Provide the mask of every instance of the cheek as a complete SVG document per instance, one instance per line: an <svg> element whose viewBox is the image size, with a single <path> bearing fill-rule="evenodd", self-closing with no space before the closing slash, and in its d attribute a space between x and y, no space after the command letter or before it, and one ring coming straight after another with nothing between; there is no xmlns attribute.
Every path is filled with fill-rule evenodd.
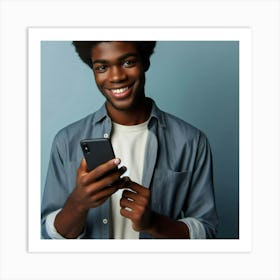
<svg viewBox="0 0 280 280"><path fill-rule="evenodd" d="M141 69L136 69L132 71L129 76L133 79L136 80L143 80L144 76L143 70L142 72Z"/></svg>
<svg viewBox="0 0 280 280"><path fill-rule="evenodd" d="M94 73L93 75L94 77L95 82L98 88L102 88L102 87L104 83L105 79L99 75Z"/></svg>

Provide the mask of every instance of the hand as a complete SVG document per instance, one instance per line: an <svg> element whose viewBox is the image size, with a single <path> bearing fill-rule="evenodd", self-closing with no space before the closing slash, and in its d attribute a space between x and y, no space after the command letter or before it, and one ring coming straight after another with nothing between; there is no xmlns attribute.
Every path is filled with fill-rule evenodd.
<svg viewBox="0 0 280 280"><path fill-rule="evenodd" d="M115 192L119 189L125 187L126 179L120 179L120 177L126 170L125 166L117 170L117 167L121 161L118 159L111 160L99 166L90 172L87 172L87 165L84 159L83 159L77 172L76 187L70 195L61 211L56 216L54 224L57 231L66 238L77 238L82 232L85 226L87 215L89 209L97 207L103 203Z"/></svg>
<svg viewBox="0 0 280 280"><path fill-rule="evenodd" d="M131 220L133 229L138 232L140 231L145 232L152 236L156 238L171 238L173 239L178 238L183 239L190 238L188 226L184 223L180 221L174 220L168 217L155 212L151 210L150 206L151 194L150 190L134 182L128 180L125 185L127 189L124 190L120 202L121 209L120 211L121 215Z"/></svg>
<svg viewBox="0 0 280 280"><path fill-rule="evenodd" d="M120 176L127 170L124 166L119 169L115 168L119 165L120 161L121 160L117 159L111 160L99 166L93 170L89 172L87 170L87 165L85 160L83 159L77 172L76 187L67 201L73 203L83 210L87 210L90 208L95 208L99 206L105 202L111 195L119 189L123 187L125 183L125 179L120 179Z"/></svg>
<svg viewBox="0 0 280 280"><path fill-rule="evenodd" d="M125 184L128 189L123 191L122 197L120 203L121 208L120 212L122 216L131 220L133 229L138 232L148 230L152 225L152 213L150 207L150 190L134 182L130 181Z"/></svg>

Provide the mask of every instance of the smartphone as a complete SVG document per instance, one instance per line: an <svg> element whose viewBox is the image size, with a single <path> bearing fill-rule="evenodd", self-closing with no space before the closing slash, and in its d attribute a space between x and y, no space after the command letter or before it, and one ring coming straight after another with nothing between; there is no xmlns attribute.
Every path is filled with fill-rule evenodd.
<svg viewBox="0 0 280 280"><path fill-rule="evenodd" d="M115 158L115 156L110 140L107 138L98 138L94 139L85 139L80 141L80 144L88 167L88 171L92 170L101 164L102 164L114 158Z"/></svg>

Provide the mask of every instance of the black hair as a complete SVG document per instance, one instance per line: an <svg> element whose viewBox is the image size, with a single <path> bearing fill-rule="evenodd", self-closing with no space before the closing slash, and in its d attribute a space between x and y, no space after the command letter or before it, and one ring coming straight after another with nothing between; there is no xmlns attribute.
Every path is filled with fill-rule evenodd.
<svg viewBox="0 0 280 280"><path fill-rule="evenodd" d="M83 62L85 63L92 69L91 51L93 47L102 42L103 41L72 41L72 45L74 46L76 51ZM145 72L149 69L150 63L150 57L154 51L154 49L156 45L156 41L125 41L135 44L136 47L141 57L144 67Z"/></svg>

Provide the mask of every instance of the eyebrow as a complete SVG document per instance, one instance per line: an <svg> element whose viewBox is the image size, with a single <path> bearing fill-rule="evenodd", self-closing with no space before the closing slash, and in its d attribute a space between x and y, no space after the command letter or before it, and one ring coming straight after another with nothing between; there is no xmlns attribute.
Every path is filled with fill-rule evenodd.
<svg viewBox="0 0 280 280"><path fill-rule="evenodd" d="M137 57L139 57L139 55L140 54L136 53L130 52L132 53L127 53L121 56L116 60L121 61L127 58L132 56ZM98 59L94 61L91 62L94 64L98 63L102 64L106 64L108 61L109 60L102 59Z"/></svg>

